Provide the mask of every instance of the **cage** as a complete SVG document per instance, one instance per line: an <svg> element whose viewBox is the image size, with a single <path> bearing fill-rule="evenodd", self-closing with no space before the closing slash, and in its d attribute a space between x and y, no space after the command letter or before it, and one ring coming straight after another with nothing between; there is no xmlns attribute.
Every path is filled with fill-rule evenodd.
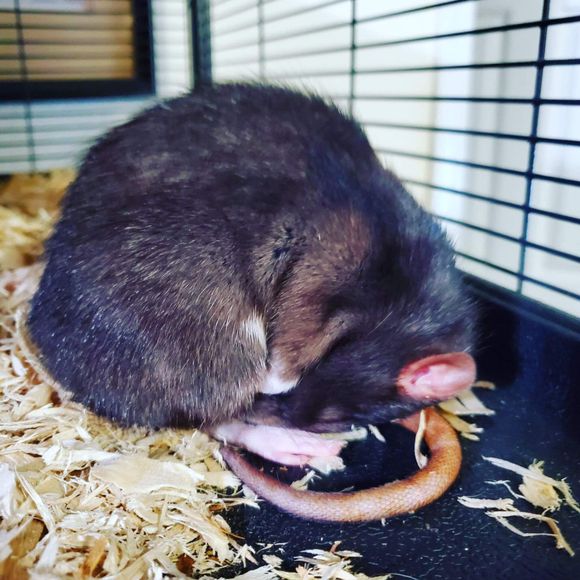
<svg viewBox="0 0 580 580"><path fill-rule="evenodd" d="M98 135L160 98L171 97L199 85L238 79L280 83L324 94L362 123L381 160L398 174L410 192L442 222L455 244L457 259L482 313L478 359L479 377L496 383L499 391L488 399L498 414L480 421L487 431L479 442L464 446L464 464L459 481L446 497L417 514L380 523L336 526L299 521L269 506L239 509L230 517L233 529L253 545L285 543L283 557L289 561L304 549L327 547L336 541L362 554L358 569L370 574L393 572L417 578L576 578L580 565L563 551L554 551L552 538L523 539L457 502L458 495L490 497L488 481L502 478L481 456L500 457L524 466L539 458L546 461L546 472L565 477L580 494L578 354L579 327L580 121L580 2L576 0L451 0L440 2L425 0L196 0L0 0L0 176L73 166ZM369 443L362 454L352 445L346 471L318 483L320 489L369 487L412 471L411 459L396 450L406 437L388 426L389 444ZM580 547L580 522L576 514L562 511L557 517L571 545ZM297 475L291 470L277 475L291 482Z"/></svg>

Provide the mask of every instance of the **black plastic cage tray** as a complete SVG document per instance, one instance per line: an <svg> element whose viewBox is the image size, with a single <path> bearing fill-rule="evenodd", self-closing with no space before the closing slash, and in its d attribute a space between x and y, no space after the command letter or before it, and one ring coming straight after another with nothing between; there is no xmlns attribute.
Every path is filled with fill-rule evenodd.
<svg viewBox="0 0 580 580"><path fill-rule="evenodd" d="M557 549L552 537L521 537L504 528L480 510L463 507L457 500L462 495L483 498L510 497L508 490L486 481L509 480L515 490L522 478L483 460L482 456L498 457L527 467L534 459L545 460L545 472L552 477L567 479L576 496L580 496L580 448L579 328L578 323L536 303L473 278L469 282L480 305L481 319L481 337L477 357L479 378L496 382L496 391L481 389L478 393L487 405L497 411L494 417L477 417L477 423L485 429L479 442L462 439L464 460L458 481L442 499L414 514L379 522L341 525L309 522L285 514L263 501L259 510L249 507L240 508L233 522L234 528L252 545L281 543L278 554L289 566L301 550L317 547L325 550L340 539L342 548L359 552L362 556L356 563L356 570L369 574L396 573L423 579L509 578L523 580L580 578L580 555L572 558L566 551ZM373 437L350 444L344 454L347 470L319 481L310 488L325 491L369 487L406 476L416 469L412 452L413 436L399 426L385 425L380 428L387 440L386 445ZM571 546L580 552L580 514L565 506L554 515ZM282 472L274 467L273 473L286 482L298 479L302 473L297 467ZM518 517L517 526L531 532L547 532L546 525L521 521ZM526 501L518 505L523 511Z"/></svg>

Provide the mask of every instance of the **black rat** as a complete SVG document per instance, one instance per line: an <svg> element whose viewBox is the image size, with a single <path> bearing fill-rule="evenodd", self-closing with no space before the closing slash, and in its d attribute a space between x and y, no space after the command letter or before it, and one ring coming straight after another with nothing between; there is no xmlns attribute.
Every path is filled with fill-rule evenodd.
<svg viewBox="0 0 580 580"><path fill-rule="evenodd" d="M28 327L42 361L53 378L93 411L126 425L200 427L280 463L301 464L313 456L337 454L342 445L314 434L362 424L385 422L452 395L472 384L475 368L471 355L474 313L456 267L451 246L436 221L416 203L393 174L381 165L360 126L336 107L315 96L258 84L227 84L208 87L157 105L105 135L88 153L62 204L62 215L46 247L46 268L31 305Z"/></svg>

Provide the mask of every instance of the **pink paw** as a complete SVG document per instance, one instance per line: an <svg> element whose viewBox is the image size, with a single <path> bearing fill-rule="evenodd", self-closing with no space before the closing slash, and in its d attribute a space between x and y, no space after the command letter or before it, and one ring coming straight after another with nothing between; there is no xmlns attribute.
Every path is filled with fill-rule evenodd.
<svg viewBox="0 0 580 580"><path fill-rule="evenodd" d="M308 462L312 457L325 457L338 455L345 443L340 441L325 439L315 434L297 430L271 426L232 423L218 427L215 431L215 436L231 443L236 443L257 454L272 461L288 465L302 465Z"/></svg>

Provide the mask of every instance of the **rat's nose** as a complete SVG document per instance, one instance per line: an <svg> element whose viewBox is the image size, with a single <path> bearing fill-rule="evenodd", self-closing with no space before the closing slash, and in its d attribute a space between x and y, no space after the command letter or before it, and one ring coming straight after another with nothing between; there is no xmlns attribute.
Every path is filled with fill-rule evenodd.
<svg viewBox="0 0 580 580"><path fill-rule="evenodd" d="M250 423L261 425L276 426L287 426L287 422L283 419L279 404L278 397L265 395L258 395L255 400L252 406L248 411L245 420Z"/></svg>

